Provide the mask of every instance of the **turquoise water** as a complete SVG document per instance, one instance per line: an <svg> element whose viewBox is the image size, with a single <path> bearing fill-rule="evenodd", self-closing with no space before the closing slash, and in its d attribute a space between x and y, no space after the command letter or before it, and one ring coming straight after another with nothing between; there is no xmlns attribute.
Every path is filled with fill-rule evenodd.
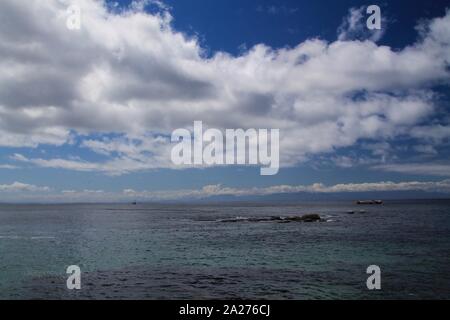
<svg viewBox="0 0 450 320"><path fill-rule="evenodd" d="M273 299L450 299L450 201L431 201L388 202L381 206L357 206L348 202L320 203L307 203L295 205L259 204L178 205L120 205L116 204L82 205L0 205L0 299L208 299L212 298ZM244 218L301 215L318 212L327 222L306 223L251 222ZM369 291L366 287L366 267L374 264L380 266L382 273L382 291ZM70 291L66 289L66 268L70 265L79 265L82 271L82 291ZM244 219L231 223L224 220L237 217Z"/></svg>

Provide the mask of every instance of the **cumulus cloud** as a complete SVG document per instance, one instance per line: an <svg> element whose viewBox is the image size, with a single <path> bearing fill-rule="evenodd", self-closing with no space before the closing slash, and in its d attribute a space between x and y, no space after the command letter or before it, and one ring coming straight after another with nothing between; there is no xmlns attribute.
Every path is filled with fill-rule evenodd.
<svg viewBox="0 0 450 320"><path fill-rule="evenodd" d="M435 144L440 144L450 137L450 126L446 125L438 124L423 126L418 126L412 129L410 133L411 137L427 141L427 142Z"/></svg>
<svg viewBox="0 0 450 320"><path fill-rule="evenodd" d="M11 184L6 184L0 185L0 192L46 192L52 190L48 187L44 186L37 186L29 184L27 184L19 182L15 182Z"/></svg>
<svg viewBox="0 0 450 320"><path fill-rule="evenodd" d="M151 192L145 191L141 192L131 191L123 191L129 196L142 199L176 200L179 199L198 199L207 198L215 196L234 196L238 197L249 196L264 196L278 194L290 194L303 192L312 193L341 193L362 192L397 191L436 191L450 193L450 180L445 180L440 182L402 182L398 183L392 182L367 183L355 184L339 184L332 186L328 186L318 183L307 186L300 185L296 186L288 185L281 185L259 188L235 188L225 187L221 185L209 185L197 190L165 191L167 192Z"/></svg>
<svg viewBox="0 0 450 320"><path fill-rule="evenodd" d="M422 138L447 134L448 125L444 123L442 133L419 128L423 121L433 116L435 94L431 85L449 81L450 43L450 14L432 20L422 27L421 39L400 51L368 41L350 40L345 37L333 42L315 39L306 40L292 48L273 49L263 44L257 45L237 57L220 51L207 58L198 41L174 30L170 12L166 9L152 13L144 12L141 1L127 10L111 11L102 1L76 0L82 11L81 30L70 31L66 28L67 8L73 1L55 0L43 1L35 0L26 1L4 0L0 3L0 69L0 146L15 147L38 147L45 144L60 146L72 142L75 135L81 141L80 146L110 157L107 162L95 163L82 160L14 158L20 162L46 167L120 174L141 170L171 167L169 153L170 143L166 138L176 128L192 126L194 120L201 120L211 128L281 128L280 147L282 165L295 165L313 155L332 152L339 148L351 146L363 139L385 140L411 134ZM86 138L91 132L99 136L113 134L121 137L110 140Z"/></svg>
<svg viewBox="0 0 450 320"><path fill-rule="evenodd" d="M124 137L109 139L95 140L87 139L82 142L80 147L88 149L101 155L107 156L109 160L101 162L95 162L87 161L77 158L72 159L54 158L50 159L36 158L29 158L21 154L13 154L10 158L17 162L28 164L43 168L53 168L70 170L84 172L101 172L108 175L115 176L121 175L135 171L141 171L162 168L178 169L169 161L171 151L170 138L158 136L156 137L151 136L144 139L143 137L137 138Z"/></svg>
<svg viewBox="0 0 450 320"><path fill-rule="evenodd" d="M404 163L402 164L390 164L374 166L374 169L383 170L383 171L401 173L405 174L422 175L428 175L446 177L450 177L450 164L422 163Z"/></svg>
<svg viewBox="0 0 450 320"><path fill-rule="evenodd" d="M16 169L19 167L12 165L4 164L0 164L0 169L5 169L9 170Z"/></svg>
<svg viewBox="0 0 450 320"><path fill-rule="evenodd" d="M325 194L340 193L371 192L402 191L413 191L450 193L450 180L444 180L435 182L420 182L416 181L402 182L355 183L327 186L321 183L309 185L279 185L267 187L241 188L235 188L219 185L208 185L198 189L193 189L158 191L137 191L133 189L125 189L121 192L109 192L102 190L72 190L54 191L47 187L39 187L16 182L11 185L0 185L0 192L7 192L28 191L13 199L17 200L43 202L127 202L139 200L140 201L174 201L207 199L212 197L223 196L233 196L238 198L248 196L266 196L278 194L313 193Z"/></svg>

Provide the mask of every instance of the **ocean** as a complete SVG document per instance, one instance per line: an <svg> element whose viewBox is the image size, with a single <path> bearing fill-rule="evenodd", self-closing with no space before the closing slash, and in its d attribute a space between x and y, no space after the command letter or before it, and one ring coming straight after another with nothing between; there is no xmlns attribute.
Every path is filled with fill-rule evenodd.
<svg viewBox="0 0 450 320"><path fill-rule="evenodd" d="M420 200L414 201L390 201L374 206L359 206L349 201L290 204L271 203L159 204L0 205L0 299L450 299L450 200ZM381 290L367 290L366 281L369 276L366 272L369 265L378 265L381 270ZM81 290L68 290L66 268L75 264L81 268ZM272 217L300 216L313 213L322 216L323 222L286 222Z"/></svg>

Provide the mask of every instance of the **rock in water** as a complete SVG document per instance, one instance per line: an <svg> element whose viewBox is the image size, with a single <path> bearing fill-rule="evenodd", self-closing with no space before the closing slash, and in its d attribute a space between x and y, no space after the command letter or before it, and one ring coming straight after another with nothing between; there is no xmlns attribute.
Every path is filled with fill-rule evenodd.
<svg viewBox="0 0 450 320"><path fill-rule="evenodd" d="M322 221L321 217L317 214L306 214L308 215L289 217L284 220L290 221L301 222L311 222Z"/></svg>
<svg viewBox="0 0 450 320"><path fill-rule="evenodd" d="M306 214L308 215L298 216L293 216L284 218L279 216L265 217L238 218L226 219L220 220L220 222L224 222L228 223L235 222L277 222L281 223L298 222L320 222L325 221L317 214Z"/></svg>
<svg viewBox="0 0 450 320"><path fill-rule="evenodd" d="M383 203L383 201L381 200L365 200L361 201L357 201L356 204L361 205L382 205Z"/></svg>
<svg viewBox="0 0 450 320"><path fill-rule="evenodd" d="M302 216L302 221L305 222L313 222L320 221L322 220L320 216L317 214L308 214L310 215L306 215Z"/></svg>

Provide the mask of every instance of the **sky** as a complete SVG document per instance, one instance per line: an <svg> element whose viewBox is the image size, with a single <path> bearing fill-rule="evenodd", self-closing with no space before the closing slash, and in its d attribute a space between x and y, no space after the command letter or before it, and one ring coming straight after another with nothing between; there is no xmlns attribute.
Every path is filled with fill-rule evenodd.
<svg viewBox="0 0 450 320"><path fill-rule="evenodd" d="M213 196L265 195L302 192L413 191L450 193L450 89L450 3L446 1L291 1L233 0L100 1L86 0L1 0L0 8L0 202L150 201L207 198ZM171 133L178 128L192 129L194 121L202 121L208 128L229 129L280 129L280 169L277 175L262 177L258 166L175 166L171 160ZM377 5L381 8L382 30L367 30L368 5ZM75 4L81 11L79 31L67 28L68 8Z"/></svg>

